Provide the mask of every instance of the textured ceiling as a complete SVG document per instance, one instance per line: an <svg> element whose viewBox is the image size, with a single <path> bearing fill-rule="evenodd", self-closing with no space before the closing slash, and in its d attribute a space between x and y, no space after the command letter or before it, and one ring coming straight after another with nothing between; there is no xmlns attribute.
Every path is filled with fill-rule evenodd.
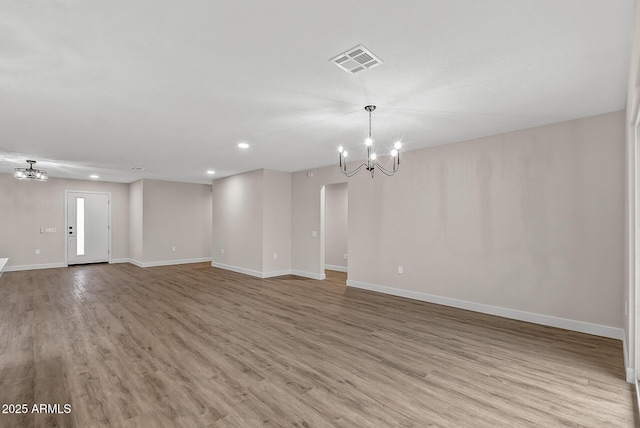
<svg viewBox="0 0 640 428"><path fill-rule="evenodd" d="M383 154L398 137L409 150L624 109L634 2L630 0L472 0L336 1L306 2L297 0L257 1L4 1L0 5L0 172L7 172L33 158L53 176L85 179L94 172L102 180L127 182L147 178L203 183L212 182L205 170L216 169L216 178L260 168L292 172L336 163L340 143L356 157L362 156L368 121L362 106L376 104L372 130L377 151ZM331 63L330 58L361 43L385 62L380 66L351 76ZM245 151L236 148L241 140L252 145ZM137 166L147 168L142 172L130 171Z"/></svg>

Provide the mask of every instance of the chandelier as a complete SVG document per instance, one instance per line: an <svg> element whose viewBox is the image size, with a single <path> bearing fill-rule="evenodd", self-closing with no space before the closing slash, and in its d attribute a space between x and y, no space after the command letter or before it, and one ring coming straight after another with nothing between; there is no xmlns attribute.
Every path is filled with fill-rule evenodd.
<svg viewBox="0 0 640 428"><path fill-rule="evenodd" d="M364 168L370 172L372 179L374 176L375 167L388 176L392 176L399 168L400 160L400 151L401 145L400 141L395 142L391 155L393 159L393 165L392 169L387 169L382 166L376 161L377 157L372 145L373 141L372 139L371 122L372 113L377 107L373 105L368 105L363 108L369 113L369 129L368 138L364 141L367 149L367 160L354 170L349 172L347 171L346 158L348 154L341 145L339 148L339 164L340 170L345 176L352 177Z"/></svg>
<svg viewBox="0 0 640 428"><path fill-rule="evenodd" d="M13 177L18 180L39 181L46 181L48 177L46 170L33 168L33 165L37 162L33 160L27 160L26 162L30 165L29 168L14 168L14 173Z"/></svg>

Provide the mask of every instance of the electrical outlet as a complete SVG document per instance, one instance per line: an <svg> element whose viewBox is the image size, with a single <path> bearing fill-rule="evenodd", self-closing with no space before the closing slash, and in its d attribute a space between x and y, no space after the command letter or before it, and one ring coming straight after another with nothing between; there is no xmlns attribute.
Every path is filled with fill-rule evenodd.
<svg viewBox="0 0 640 428"><path fill-rule="evenodd" d="M276 260L278 259L278 254L276 253L273 254L273 259Z"/></svg>
<svg viewBox="0 0 640 428"><path fill-rule="evenodd" d="M403 274L403 266L398 266L398 274Z"/></svg>
<svg viewBox="0 0 640 428"><path fill-rule="evenodd" d="M312 231L312 237L315 237L313 238L317 237L317 231Z"/></svg>
<svg viewBox="0 0 640 428"><path fill-rule="evenodd" d="M43 227L40 228L40 233L45 233L45 228Z"/></svg>
<svg viewBox="0 0 640 428"><path fill-rule="evenodd" d="M221 254L224 254L224 249L221 249Z"/></svg>
<svg viewBox="0 0 640 428"><path fill-rule="evenodd" d="M176 247L174 246L172 246L171 251L174 252L176 251Z"/></svg>
<svg viewBox="0 0 640 428"><path fill-rule="evenodd" d="M40 255L40 249L36 249L35 252L36 255Z"/></svg>
<svg viewBox="0 0 640 428"><path fill-rule="evenodd" d="M348 255L346 252L344 255L344 260L347 260L348 259Z"/></svg>

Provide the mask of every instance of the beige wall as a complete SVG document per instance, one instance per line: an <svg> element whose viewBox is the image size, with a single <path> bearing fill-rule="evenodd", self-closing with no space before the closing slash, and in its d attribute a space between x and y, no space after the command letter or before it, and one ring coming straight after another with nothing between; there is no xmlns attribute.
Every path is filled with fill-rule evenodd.
<svg viewBox="0 0 640 428"><path fill-rule="evenodd" d="M263 260L263 169L215 180L213 184L213 205L212 228L213 240L212 261L216 263L257 272L262 272Z"/></svg>
<svg viewBox="0 0 640 428"><path fill-rule="evenodd" d="M327 185L325 191L325 266L329 269L337 267L347 269L347 260L344 259L344 254L348 254L348 187L347 183L338 183L340 184Z"/></svg>
<svg viewBox="0 0 640 428"><path fill-rule="evenodd" d="M51 178L46 182L27 182L14 180L10 174L0 174L0 257L9 257L8 268L24 266L61 265L65 264L65 237L64 233L65 221L65 190L73 190L111 193L112 251L112 259L129 258L129 199L128 184ZM40 227L57 229L56 233L40 233ZM35 254L35 249L40 249L40 255Z"/></svg>
<svg viewBox="0 0 640 428"><path fill-rule="evenodd" d="M263 170L263 263L262 272L268 275L290 271L291 265L291 174L287 173L269 170ZM277 259L273 259L275 254L279 255Z"/></svg>
<svg viewBox="0 0 640 428"><path fill-rule="evenodd" d="M400 172L391 178L379 175L373 179L362 173L349 180L349 280L403 290L618 328L622 326L623 266L624 112L609 114L404 153ZM336 166L315 170L311 178L304 170L293 175L293 196L292 269L320 273L319 240L310 234L320 227L320 190L322 185L342 181ZM398 274L398 265L403 265L404 273Z"/></svg>
<svg viewBox="0 0 640 428"><path fill-rule="evenodd" d="M211 227L212 193L211 185L195 184L156 180L143 180L143 249L142 262L182 261L189 260L209 259L211 252ZM174 246L176 251L171 251Z"/></svg>
<svg viewBox="0 0 640 428"><path fill-rule="evenodd" d="M129 184L129 257L134 260L143 261L143 214L144 210L143 201L143 181L141 180Z"/></svg>
<svg viewBox="0 0 640 428"><path fill-rule="evenodd" d="M217 180L213 182L213 244L212 265L260 277L266 277L285 274L291 272L291 174L275 171L262 169ZM274 260L274 253L278 253L278 258Z"/></svg>

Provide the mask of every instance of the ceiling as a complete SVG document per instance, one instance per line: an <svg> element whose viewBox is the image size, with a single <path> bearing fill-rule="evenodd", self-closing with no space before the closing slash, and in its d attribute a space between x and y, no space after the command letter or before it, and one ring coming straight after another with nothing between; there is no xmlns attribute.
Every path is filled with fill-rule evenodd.
<svg viewBox="0 0 640 428"><path fill-rule="evenodd" d="M127 182L148 178L198 183L259 168L293 172L337 163L337 146L344 145L354 157L364 157L363 140L367 132L366 104L378 105L373 117L374 146L380 154L387 152L395 140L402 139L405 151L624 109L634 2L630 0L407 0L397 2L379 0L267 1L44 1L4 0L0 6L0 172L8 173L33 158L54 177L88 179L91 173L106 181ZM382 65L351 76L328 60L361 43L384 61ZM243 140L251 145L244 151L236 146ZM206 175L207 168L216 170L215 176Z"/></svg>

